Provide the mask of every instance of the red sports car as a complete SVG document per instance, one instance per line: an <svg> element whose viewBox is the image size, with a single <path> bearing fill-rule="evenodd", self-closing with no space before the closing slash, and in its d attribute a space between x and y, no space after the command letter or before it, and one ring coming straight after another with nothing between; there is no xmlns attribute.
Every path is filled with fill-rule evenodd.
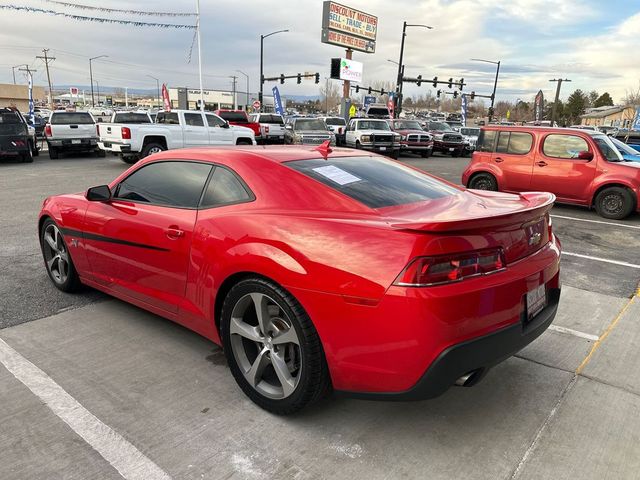
<svg viewBox="0 0 640 480"><path fill-rule="evenodd" d="M509 194L466 190L378 155L325 146L317 147L261 147L188 149L163 152L138 162L110 184L91 188L85 193L54 196L44 200L38 227L47 272L57 288L70 292L85 284L177 322L223 346L232 373L242 390L259 406L279 414L293 413L333 389L358 397L385 399L421 399L437 396L453 385L474 385L493 365L514 354L541 334L554 319L560 295L559 272L560 245L552 231L548 213L555 198L550 193Z"/></svg>

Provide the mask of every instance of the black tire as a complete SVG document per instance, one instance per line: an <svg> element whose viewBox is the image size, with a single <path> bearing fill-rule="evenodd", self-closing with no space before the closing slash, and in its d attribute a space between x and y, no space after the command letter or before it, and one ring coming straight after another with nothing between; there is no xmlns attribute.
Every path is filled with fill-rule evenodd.
<svg viewBox="0 0 640 480"><path fill-rule="evenodd" d="M37 140L35 144L30 144L31 152L32 152L32 156L35 157L39 156L39 150L37 146Z"/></svg>
<svg viewBox="0 0 640 480"><path fill-rule="evenodd" d="M59 153L56 147L50 146L49 146L48 150L49 158L52 159L58 159L59 157Z"/></svg>
<svg viewBox="0 0 640 480"><path fill-rule="evenodd" d="M421 152L422 159L423 158L429 158L431 155L431 150L425 150Z"/></svg>
<svg viewBox="0 0 640 480"><path fill-rule="evenodd" d="M482 190L493 191L498 191L498 186L496 178L490 173L482 172L483 173L478 173L472 176L469 182L468 187L470 189Z"/></svg>
<svg viewBox="0 0 640 480"><path fill-rule="evenodd" d="M633 195L629 190L623 187L608 187L597 194L595 201L595 207L598 214L603 218L619 220L623 219L631 214L635 206Z"/></svg>
<svg viewBox="0 0 640 480"><path fill-rule="evenodd" d="M400 151L398 150L393 150L390 155L391 158L396 160L399 159L400 155Z"/></svg>
<svg viewBox="0 0 640 480"><path fill-rule="evenodd" d="M100 149L97 149L94 151L97 157L102 158L106 157L106 153L105 151Z"/></svg>
<svg viewBox="0 0 640 480"><path fill-rule="evenodd" d="M358 150L362 149L362 147L361 143L357 140L356 139L355 145L355 149L359 149Z"/></svg>
<svg viewBox="0 0 640 480"><path fill-rule="evenodd" d="M120 158L124 163L129 164L135 164L139 160L138 157L134 156L120 156Z"/></svg>
<svg viewBox="0 0 640 480"><path fill-rule="evenodd" d="M32 163L33 161L33 156L32 152L31 147L26 151L21 153L20 158L21 156L21 161L24 163Z"/></svg>
<svg viewBox="0 0 640 480"><path fill-rule="evenodd" d="M81 286L80 280L70 255L65 239L56 223L50 218L43 223L40 233L40 242L46 271L55 287L64 292L70 293L79 290ZM65 252L67 261L65 259L66 267L66 275L62 278L56 275L52 267L48 262L55 253L46 238L50 230L48 229L56 229L60 237L57 242L61 251Z"/></svg>
<svg viewBox="0 0 640 480"><path fill-rule="evenodd" d="M236 145L251 145L253 144L251 140L246 138L240 138L236 140Z"/></svg>
<svg viewBox="0 0 640 480"><path fill-rule="evenodd" d="M227 361L235 380L246 395L260 407L272 413L282 415L291 414L319 400L330 391L330 378L322 346L318 334L309 317L297 300L288 292L273 282L259 277L252 277L241 281L230 290L224 301L221 318L221 336ZM289 330L293 330L299 343L296 355L292 354L286 364L288 368L297 368L297 376L290 376L297 382L293 390L282 398L270 398L259 391L260 385L271 387L267 375L275 376L275 370L272 363L263 368L256 388L244 377L250 373L238 363L244 362L252 363L247 354L244 359L238 349L245 353L252 347L257 353L260 348L264 353L266 346L236 334L232 340L231 326L232 312L244 302L254 306L245 311L252 312L255 320L255 304L251 303L253 298L247 302L247 296L252 294L273 301L266 310L272 315L270 309L275 307L277 311L268 323L272 325L271 320L284 322ZM265 354L268 358L284 346L279 345ZM272 340L278 336L268 335ZM255 353L253 363L259 354ZM256 318L254 326L259 325ZM239 315L236 311L234 318Z"/></svg>
<svg viewBox="0 0 640 480"><path fill-rule="evenodd" d="M144 146L142 151L141 154L141 158L144 158L152 154L157 153L161 151L165 151L166 149L163 145L156 143L149 143Z"/></svg>

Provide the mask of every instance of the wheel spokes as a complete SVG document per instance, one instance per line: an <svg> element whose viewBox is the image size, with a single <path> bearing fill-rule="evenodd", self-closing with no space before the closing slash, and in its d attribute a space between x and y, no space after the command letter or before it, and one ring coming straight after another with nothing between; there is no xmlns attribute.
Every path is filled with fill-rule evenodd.
<svg viewBox="0 0 640 480"><path fill-rule="evenodd" d="M284 359L284 349L279 352L272 352L270 356L273 367L280 383L283 389L283 393L285 397L290 395L295 390L296 380L292 377L290 372Z"/></svg>
<svg viewBox="0 0 640 480"><path fill-rule="evenodd" d="M48 233L46 233L44 238L47 243L51 249L55 252L58 252L58 247L56 242L54 238Z"/></svg>
<svg viewBox="0 0 640 480"><path fill-rule="evenodd" d="M299 346L299 341L295 329L292 327L287 330L273 337L272 342L275 345L280 345L285 344L292 343Z"/></svg>
<svg viewBox="0 0 640 480"><path fill-rule="evenodd" d="M264 295L260 293L251 293L250 295L255 307L256 314L260 331L265 336L269 330L270 326L270 317L268 309L268 298Z"/></svg>
<svg viewBox="0 0 640 480"><path fill-rule="evenodd" d="M251 367L245 374L245 376L252 386L256 387L260 382L265 369L270 363L268 354L269 352L268 348L263 348L258 354Z"/></svg>
<svg viewBox="0 0 640 480"><path fill-rule="evenodd" d="M259 327L253 326L246 323L240 318L232 317L230 325L230 333L238 335L248 339L255 342L262 342L264 338L260 331Z"/></svg>

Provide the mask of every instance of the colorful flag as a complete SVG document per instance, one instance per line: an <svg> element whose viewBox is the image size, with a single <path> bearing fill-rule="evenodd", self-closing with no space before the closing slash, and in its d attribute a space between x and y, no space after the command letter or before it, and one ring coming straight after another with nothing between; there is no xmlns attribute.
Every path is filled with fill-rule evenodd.
<svg viewBox="0 0 640 480"><path fill-rule="evenodd" d="M168 112L171 111L171 103L170 101L168 89L167 90L166 84L163 83L162 88L162 99L163 97L164 110Z"/></svg>

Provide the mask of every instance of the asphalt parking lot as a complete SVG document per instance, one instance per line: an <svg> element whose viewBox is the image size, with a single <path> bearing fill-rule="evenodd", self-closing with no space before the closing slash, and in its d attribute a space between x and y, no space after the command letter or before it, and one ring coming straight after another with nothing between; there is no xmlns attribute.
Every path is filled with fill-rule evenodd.
<svg viewBox="0 0 640 480"><path fill-rule="evenodd" d="M89 186L106 183L128 167L117 158L70 157L50 161L45 152L32 164L0 163L0 188L3 273L0 277L0 451L0 479L71 478L343 479L450 478L497 479L639 479L640 459L640 301L637 297L640 278L640 215L613 223L585 209L558 205L553 209L554 229L563 244L562 276L563 290L558 316L549 330L522 352L492 370L483 382L471 389L455 388L436 400L412 403L367 402L333 397L295 416L283 418L270 415L252 404L235 384L219 347L178 325L91 290L75 295L62 294L51 285L43 269L35 226L40 204L47 195L84 190ZM457 183L468 159L436 156L428 159L406 156L400 160Z"/></svg>

